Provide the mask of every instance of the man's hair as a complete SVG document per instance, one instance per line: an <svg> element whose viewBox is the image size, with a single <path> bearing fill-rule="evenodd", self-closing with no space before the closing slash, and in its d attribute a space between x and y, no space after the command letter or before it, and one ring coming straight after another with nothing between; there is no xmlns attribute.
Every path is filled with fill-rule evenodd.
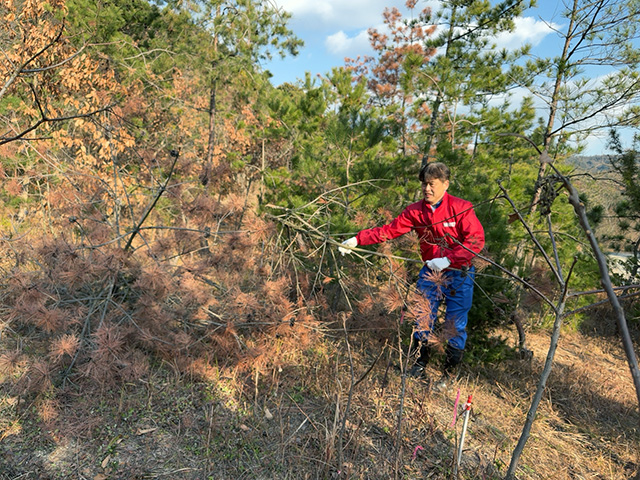
<svg viewBox="0 0 640 480"><path fill-rule="evenodd" d="M420 181L423 182L428 181L434 179L438 179L442 181L446 181L450 179L450 171L448 167L443 163L439 162L433 162L426 165L420 170L419 177Z"/></svg>

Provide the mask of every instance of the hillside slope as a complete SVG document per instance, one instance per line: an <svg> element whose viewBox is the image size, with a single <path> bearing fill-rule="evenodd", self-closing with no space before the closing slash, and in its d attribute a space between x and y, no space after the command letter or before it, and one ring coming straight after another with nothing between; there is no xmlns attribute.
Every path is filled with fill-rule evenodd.
<svg viewBox="0 0 640 480"><path fill-rule="evenodd" d="M431 392L426 382L408 380L403 391L396 353L388 344L370 345L351 331L348 351L338 329L303 351L291 352L290 361L270 370L213 368L207 372L208 381L179 373L166 364L152 370L146 378L115 391L75 392L70 386L63 404L20 404L5 391L0 402L2 431L0 479L143 479L313 479L336 478L387 479L453 479L451 467L462 422L451 428L456 395L460 392L461 403L472 394L473 406L459 478L502 478L521 430L548 346L547 334L530 332L529 341L535 355L531 362L509 357L495 363L467 362L455 383L444 392ZM631 379L623 353L615 341L575 334L566 334L561 338L556 364L519 468L519 479L630 479L639 468L639 418ZM507 344L515 345L516 333L507 330L500 332ZM398 414L402 399L401 435L397 436ZM349 397L349 386L360 379ZM336 469L342 451L342 469ZM438 372L435 367L428 372L434 377Z"/></svg>

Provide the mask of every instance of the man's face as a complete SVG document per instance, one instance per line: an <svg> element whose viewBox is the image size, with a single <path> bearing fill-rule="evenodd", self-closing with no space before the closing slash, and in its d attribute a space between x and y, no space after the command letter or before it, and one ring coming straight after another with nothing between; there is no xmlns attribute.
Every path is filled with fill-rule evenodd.
<svg viewBox="0 0 640 480"><path fill-rule="evenodd" d="M442 181L442 180L435 178L426 179L422 183L422 190L425 201L430 205L434 205L440 201L444 195L449 186L449 181L447 180Z"/></svg>

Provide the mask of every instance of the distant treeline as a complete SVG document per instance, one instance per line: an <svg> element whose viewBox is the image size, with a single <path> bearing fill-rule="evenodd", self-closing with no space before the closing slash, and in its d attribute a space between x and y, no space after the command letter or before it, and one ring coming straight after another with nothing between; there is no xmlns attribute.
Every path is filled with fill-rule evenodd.
<svg viewBox="0 0 640 480"><path fill-rule="evenodd" d="M598 155L588 156L576 155L570 157L566 160L568 164L572 165L582 170L593 172L606 172L611 170L611 155Z"/></svg>

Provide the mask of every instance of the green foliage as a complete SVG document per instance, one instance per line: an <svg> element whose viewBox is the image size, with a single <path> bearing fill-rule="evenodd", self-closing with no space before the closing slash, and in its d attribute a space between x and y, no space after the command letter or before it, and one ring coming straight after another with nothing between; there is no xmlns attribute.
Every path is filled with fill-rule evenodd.
<svg viewBox="0 0 640 480"><path fill-rule="evenodd" d="M522 4L509 2L491 8L483 1L463 5L447 4L434 18L447 19L450 25L468 24L473 19L483 25L483 29L457 37L453 30L424 40L425 48L441 48L441 54L426 63L424 52L403 50L407 41L403 29L411 21L386 18L395 36L387 43L372 35L372 43L381 56L373 66L391 65L390 59L399 59L398 69L377 75L351 77L348 71L334 69L320 85L313 84L308 77L303 89L286 86L286 95L277 95L270 103L274 116L279 116L287 126L272 133L290 138L293 153L287 166L270 172L266 181L273 187L266 193L268 201L308 215L310 224L329 235L386 223L411 202L421 198L416 179L421 159L416 149L412 155L406 146L432 142L427 136L433 134L434 156L451 167L453 174L450 192L473 202L486 233L486 256L505 268L517 270L526 278L530 266L513 253L517 245L531 244L531 239L500 190L501 185L529 224L550 259L555 247L564 274L572 263L581 233L570 206L566 201L550 200L549 214L555 234L555 245L545 233L548 229L545 217L527 216L539 169L537 156L525 137L535 144L543 144L544 122L537 118L532 99L527 97L515 108L506 100L499 106L489 104L489 95L505 91L514 75L505 73L507 64L519 75L517 60L527 49L510 54L482 49L490 43L490 36L513 27L512 17L521 11ZM479 334L507 320L518 303L514 292L517 284L505 278L499 269L491 266L479 272L472 321ZM572 284L578 289L597 280L595 263L581 259L576 266ZM424 116L403 106L414 98L438 98L430 107L437 114L430 130ZM469 112L460 123L445 122L444 105L467 105ZM331 204L320 209L314 201L320 197ZM410 25L422 25L428 18L415 17ZM394 251L404 256L416 255L401 248ZM427 79L439 78L438 85L429 84ZM590 210L596 220L599 210L597 206ZM540 280L552 284L555 279L548 277ZM541 256L531 245L527 250ZM363 72L352 64L353 71ZM371 89L367 98L366 84ZM559 187L551 181L552 189Z"/></svg>
<svg viewBox="0 0 640 480"><path fill-rule="evenodd" d="M292 86L281 87L284 91L277 91L269 104L273 114L280 117L282 127L271 131L275 134L286 134L292 143L292 154L287 168L280 167L267 175L267 183L272 186L266 200L272 203L285 204L292 207L303 205L327 192L336 191L344 206L342 210L348 209L352 199L356 199L358 208L367 211L367 205L377 205L378 195L384 195L388 202L390 193L394 190L392 179L406 184L409 175L403 171L409 162L403 157L398 157L391 154L394 145L393 138L384 135L386 123L374 109L364 109L367 93L363 82L352 83L349 73L343 69L337 69L317 86L308 76L304 88L299 90ZM380 192L381 185L385 185L386 192ZM316 219L321 225L324 219Z"/></svg>
<svg viewBox="0 0 640 480"><path fill-rule="evenodd" d="M166 36L167 24L159 7L144 0L117 0L106 3L101 3L90 0L70 0L68 4L70 21L73 29L82 33L78 40L85 40L89 35L93 43L101 44L104 51L117 58L137 54L154 48L154 39L158 33Z"/></svg>
<svg viewBox="0 0 640 480"><path fill-rule="evenodd" d="M482 1L443 3L430 20L438 24L447 25L448 28L439 29L436 36L425 39L425 48L436 49L440 54L423 67L419 88L426 97L434 99L430 102L431 118L428 128L424 132L424 154L426 159L434 145L446 140L452 131L456 131L456 141L460 146L473 138L456 122L451 122L453 111L463 105L472 110L485 104L492 95L506 93L515 76L508 71L528 49L528 47L511 52L499 51L492 47L492 40L500 33L514 30L513 19L533 3L508 0L495 5Z"/></svg>
<svg viewBox="0 0 640 480"><path fill-rule="evenodd" d="M625 244L619 246L620 250L631 251L636 259L638 255L638 248L640 241L640 164L639 160L640 140L635 137L631 148L625 148L617 131L611 130L609 146L615 154L610 159L612 168L619 174L624 188L621 199L615 206L615 212L618 218L618 226L622 234L618 239ZM637 268L634 261L628 265L629 281L633 280L637 274Z"/></svg>

